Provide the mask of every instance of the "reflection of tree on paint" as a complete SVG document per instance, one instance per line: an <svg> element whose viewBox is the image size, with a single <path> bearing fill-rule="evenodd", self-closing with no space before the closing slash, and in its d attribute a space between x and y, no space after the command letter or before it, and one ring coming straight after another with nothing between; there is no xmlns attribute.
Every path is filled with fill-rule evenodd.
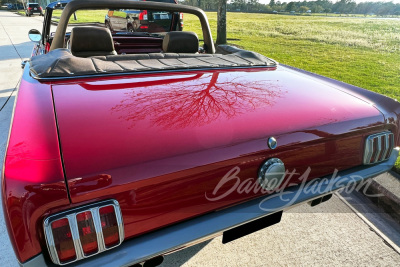
<svg viewBox="0 0 400 267"><path fill-rule="evenodd" d="M178 82L165 84L150 88L143 85L143 90L133 90L127 93L127 98L123 100L120 104L111 109L116 112L121 112L128 115L120 116L121 118L132 122L132 128L135 122L149 117L151 122L166 129L171 128L182 128L190 126L200 126L213 122L222 116L226 119L230 119L238 115L254 111L258 106L271 106L275 104L275 99L281 96L283 93L278 85L272 81L265 80L250 82L246 79L242 79L238 77L231 79L227 76L221 78L218 73L208 75L204 75L188 84L184 82Z"/></svg>

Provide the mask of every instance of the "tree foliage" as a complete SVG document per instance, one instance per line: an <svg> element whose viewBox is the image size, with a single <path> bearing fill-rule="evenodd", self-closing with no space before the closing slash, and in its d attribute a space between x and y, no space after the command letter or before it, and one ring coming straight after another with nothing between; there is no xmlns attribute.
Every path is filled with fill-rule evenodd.
<svg viewBox="0 0 400 267"><path fill-rule="evenodd" d="M294 1L287 3L274 0L270 0L268 4L261 4L259 0L230 0L227 4L227 11L246 12L271 13L274 11L283 12L289 12L291 11L300 12L305 9L300 7L306 7L314 13L329 13L331 12L343 14L359 14L368 15L372 14L380 16L385 16L400 15L400 4L395 4L392 2L362 2L357 4L354 0L341 0L335 1L325 0L303 1ZM180 3L190 5L197 6L208 11L217 11L219 0L180 0Z"/></svg>

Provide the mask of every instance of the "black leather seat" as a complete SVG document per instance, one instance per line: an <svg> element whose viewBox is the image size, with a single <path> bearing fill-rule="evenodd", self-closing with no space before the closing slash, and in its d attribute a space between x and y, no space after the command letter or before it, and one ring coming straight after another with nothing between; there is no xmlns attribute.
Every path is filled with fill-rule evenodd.
<svg viewBox="0 0 400 267"><path fill-rule="evenodd" d="M199 49L199 40L196 34L197 33L185 31L179 32L180 31L176 31L174 32L170 32L166 34L163 41L162 48L164 53L197 53Z"/></svg>
<svg viewBox="0 0 400 267"><path fill-rule="evenodd" d="M70 48L71 52L74 56L81 57L102 56L113 55L117 54L114 48L114 45L111 33L109 29L100 27L91 27L79 26L73 28L71 32L70 41Z"/></svg>

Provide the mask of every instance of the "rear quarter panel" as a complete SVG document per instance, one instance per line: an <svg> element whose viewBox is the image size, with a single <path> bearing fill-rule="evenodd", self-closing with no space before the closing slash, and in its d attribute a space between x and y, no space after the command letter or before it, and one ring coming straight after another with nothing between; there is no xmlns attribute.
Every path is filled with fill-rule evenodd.
<svg viewBox="0 0 400 267"><path fill-rule="evenodd" d="M29 68L25 69L20 85L14 110L8 145L4 162L2 182L2 196L5 218L10 238L19 261L23 262L41 252L43 243L42 228L43 218L48 214L48 210L52 207L58 207L69 204L69 200L65 183L59 147L51 90L49 84L42 84L31 78L28 72Z"/></svg>

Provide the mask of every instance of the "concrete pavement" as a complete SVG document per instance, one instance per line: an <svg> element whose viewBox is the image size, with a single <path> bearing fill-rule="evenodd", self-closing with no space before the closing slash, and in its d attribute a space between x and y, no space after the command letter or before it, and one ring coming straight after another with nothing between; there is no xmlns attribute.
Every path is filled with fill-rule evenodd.
<svg viewBox="0 0 400 267"><path fill-rule="evenodd" d="M11 12L5 11L0 11L0 110L0 160L1 164L0 171L4 165L2 165L9 129L10 121L16 93L16 87L21 77L22 71L20 66L22 58L29 58L33 46L27 36L29 29L34 28L41 29L41 22L17 15ZM18 264L9 240L3 216L2 205L0 205L0 266L9 267L18 266Z"/></svg>
<svg viewBox="0 0 400 267"><path fill-rule="evenodd" d="M264 266L277 265L281 266L324 265L349 265L397 266L400 261L400 255L385 243L385 241L338 198L334 196L331 200L316 207L312 208L307 205L302 205L284 213L281 223L229 243L222 246L220 237L176 253L167 256L163 266ZM32 46L27 37L28 30L32 28L41 29L41 23L42 17L29 17L19 16L7 11L0 11L0 107L4 106L0 114L0 161L3 161L4 151L14 99L16 92L12 93L21 76L20 62L21 58L29 57ZM17 266L17 262L13 253L4 224L4 218L0 210L0 267Z"/></svg>

